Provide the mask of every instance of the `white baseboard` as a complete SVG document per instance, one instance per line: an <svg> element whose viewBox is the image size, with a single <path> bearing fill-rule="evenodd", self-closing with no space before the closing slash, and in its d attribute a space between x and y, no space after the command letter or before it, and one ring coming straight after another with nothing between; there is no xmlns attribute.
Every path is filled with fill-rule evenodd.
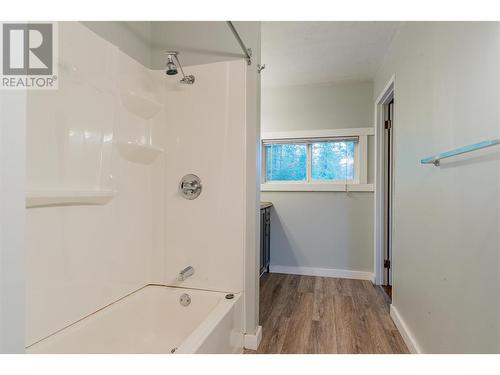
<svg viewBox="0 0 500 375"><path fill-rule="evenodd" d="M253 350L257 350L262 338L262 326L258 326L255 334L245 334L244 337L244 347L247 349Z"/></svg>
<svg viewBox="0 0 500 375"><path fill-rule="evenodd" d="M370 272L339 269L322 268L289 266L270 265L270 272L275 273L293 274L297 275L314 276L330 277L351 279L368 280L374 282L374 274Z"/></svg>
<svg viewBox="0 0 500 375"><path fill-rule="evenodd" d="M407 346L409 351L413 354L418 354L422 353L414 338L414 337L401 317L397 309L396 309L392 303L390 306L390 315L392 319L400 333L404 341Z"/></svg>

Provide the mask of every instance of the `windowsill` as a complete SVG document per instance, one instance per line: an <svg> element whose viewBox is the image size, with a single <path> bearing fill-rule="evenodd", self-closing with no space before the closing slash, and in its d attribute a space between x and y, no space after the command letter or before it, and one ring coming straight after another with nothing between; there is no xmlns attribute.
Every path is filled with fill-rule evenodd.
<svg viewBox="0 0 500 375"><path fill-rule="evenodd" d="M331 183L302 183L292 182L290 183L267 183L261 184L261 191L287 191L310 192L374 192L374 184L353 184Z"/></svg>

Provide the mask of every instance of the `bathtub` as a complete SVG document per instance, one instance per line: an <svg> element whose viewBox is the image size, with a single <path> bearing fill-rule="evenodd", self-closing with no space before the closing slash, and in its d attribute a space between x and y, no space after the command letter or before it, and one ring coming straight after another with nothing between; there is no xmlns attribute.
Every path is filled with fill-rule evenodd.
<svg viewBox="0 0 500 375"><path fill-rule="evenodd" d="M26 353L241 353L243 346L242 319L242 301L239 294L234 294L234 298L228 300L225 293L152 285L148 285L87 317L26 348ZM183 306L180 301L184 294L189 295L182 298Z"/></svg>

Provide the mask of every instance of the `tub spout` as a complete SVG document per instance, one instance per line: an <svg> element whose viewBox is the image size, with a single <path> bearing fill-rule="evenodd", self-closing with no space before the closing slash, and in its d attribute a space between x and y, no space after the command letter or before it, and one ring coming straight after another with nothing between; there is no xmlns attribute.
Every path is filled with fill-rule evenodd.
<svg viewBox="0 0 500 375"><path fill-rule="evenodd" d="M180 271L179 274L178 279L179 281L183 281L194 274L194 268L191 266L187 266L187 267Z"/></svg>

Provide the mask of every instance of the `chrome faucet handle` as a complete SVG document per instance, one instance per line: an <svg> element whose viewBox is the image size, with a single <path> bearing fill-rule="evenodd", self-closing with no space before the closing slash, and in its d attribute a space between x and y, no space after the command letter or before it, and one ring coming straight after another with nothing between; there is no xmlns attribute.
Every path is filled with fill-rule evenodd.
<svg viewBox="0 0 500 375"><path fill-rule="evenodd" d="M179 189L184 198L191 200L196 198L200 195L202 190L202 186L201 181L198 176L190 174L183 176L179 185Z"/></svg>
<svg viewBox="0 0 500 375"><path fill-rule="evenodd" d="M195 180L191 182L187 181L182 182L181 187L181 189L185 190L194 191L198 189L199 183Z"/></svg>

